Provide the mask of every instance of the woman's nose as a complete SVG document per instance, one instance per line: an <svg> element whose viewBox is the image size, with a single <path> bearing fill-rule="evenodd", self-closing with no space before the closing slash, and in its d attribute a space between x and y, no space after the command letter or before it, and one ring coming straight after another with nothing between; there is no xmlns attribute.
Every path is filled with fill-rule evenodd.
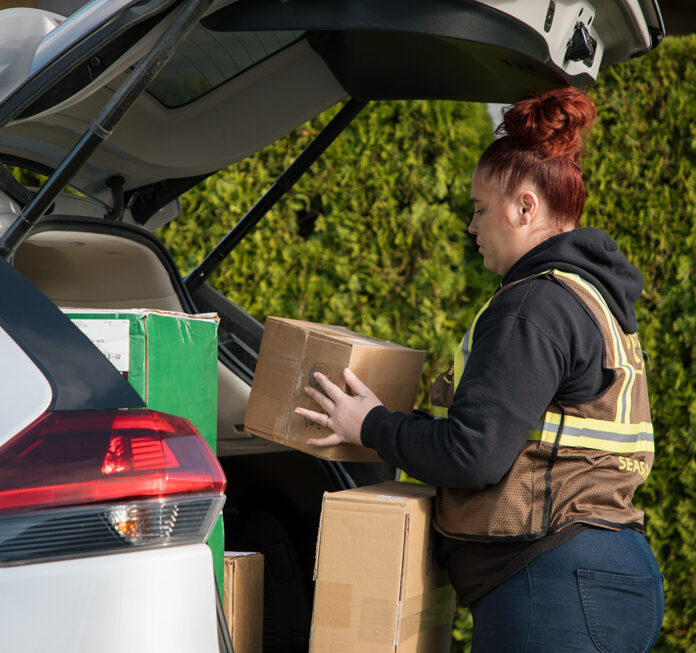
<svg viewBox="0 0 696 653"><path fill-rule="evenodd" d="M471 234L477 234L478 230L478 222L476 216L474 216L471 220L467 230Z"/></svg>

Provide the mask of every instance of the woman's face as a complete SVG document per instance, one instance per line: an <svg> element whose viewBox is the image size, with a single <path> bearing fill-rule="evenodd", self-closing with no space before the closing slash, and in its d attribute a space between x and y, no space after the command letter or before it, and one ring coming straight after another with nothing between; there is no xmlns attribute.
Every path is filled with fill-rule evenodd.
<svg viewBox="0 0 696 653"><path fill-rule="evenodd" d="M516 230L514 226L522 207L507 198L488 177L485 170L476 169L472 178L471 199L474 204L474 215L468 228L468 232L476 236L476 243L483 258L484 267L503 276L520 256Z"/></svg>

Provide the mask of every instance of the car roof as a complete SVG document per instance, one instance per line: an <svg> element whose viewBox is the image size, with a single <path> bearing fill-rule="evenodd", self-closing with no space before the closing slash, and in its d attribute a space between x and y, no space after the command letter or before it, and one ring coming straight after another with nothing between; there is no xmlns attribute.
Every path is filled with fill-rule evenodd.
<svg viewBox="0 0 696 653"><path fill-rule="evenodd" d="M172 194L201 178L252 154L343 99L377 100L422 98L511 103L525 92L567 84L589 86L603 64L619 62L656 46L664 32L656 3L651 0L603 0L572 3L542 3L531 0L335 0L329 4L320 0L216 0L182 45L71 182L76 188L107 203L111 200L110 180L120 176L127 193ZM94 0L67 19L35 8L0 11L0 59L0 159L52 172L59 165L104 106L133 72L134 64L150 50L186 3L181 0ZM591 57L568 59L569 44L581 23L594 47Z"/></svg>

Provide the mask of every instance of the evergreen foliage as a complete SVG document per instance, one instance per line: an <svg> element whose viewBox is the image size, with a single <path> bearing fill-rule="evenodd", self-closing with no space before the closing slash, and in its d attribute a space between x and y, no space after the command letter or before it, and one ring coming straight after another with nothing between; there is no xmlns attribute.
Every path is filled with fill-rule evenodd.
<svg viewBox="0 0 696 653"><path fill-rule="evenodd" d="M209 281L262 321L271 314L342 325L360 332L428 351L429 361L420 394L420 405L428 406L429 379L446 367L463 329L476 312L480 298L495 289L496 277L482 268L473 240L465 231L472 211L469 199L470 178L479 155L493 134L484 106L454 102L417 102L372 103L364 110L278 206L270 212ZM185 273L190 271L258 198L336 111L324 114L258 154L210 178L182 198L184 215L160 234Z"/></svg>
<svg viewBox="0 0 696 653"><path fill-rule="evenodd" d="M496 288L497 278L484 270L466 229L472 210L468 199L470 177L479 154L493 135L483 106L449 102L397 102L370 104L289 195L245 241L211 280L217 288L262 320L268 315L283 315L337 324L429 352L419 402L426 407L429 382L442 370L477 309ZM667 598L666 617L656 651L696 651L696 441L696 391L694 384L696 349L696 301L693 287L696 276L696 97L696 37L669 38L654 52L629 63L603 71L591 94L597 100L599 119L592 131L583 165L588 191L585 224L604 228L645 276L645 290L637 311L641 341L651 360L648 376L656 436L656 463L652 474L636 496L636 504L646 510L648 534L664 573ZM184 216L160 234L185 273L191 270L328 120L332 110L257 155L210 178L183 198ZM453 632L453 651L464 651L469 640L470 616L463 610Z"/></svg>

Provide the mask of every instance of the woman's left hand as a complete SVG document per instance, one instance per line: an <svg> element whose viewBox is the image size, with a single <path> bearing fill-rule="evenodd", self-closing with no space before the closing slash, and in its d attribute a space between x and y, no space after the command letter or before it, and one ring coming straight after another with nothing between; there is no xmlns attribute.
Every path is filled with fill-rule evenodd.
<svg viewBox="0 0 696 653"><path fill-rule="evenodd" d="M362 423L369 412L376 406L383 405L378 397L347 367L344 371L344 377L347 384L354 393L354 397L348 394L322 374L317 371L314 375L326 394L312 387L305 387L305 392L323 409L323 413L299 407L295 407L295 413L325 426L334 432L323 438L307 440L307 444L322 447L346 443L362 445L360 436Z"/></svg>

